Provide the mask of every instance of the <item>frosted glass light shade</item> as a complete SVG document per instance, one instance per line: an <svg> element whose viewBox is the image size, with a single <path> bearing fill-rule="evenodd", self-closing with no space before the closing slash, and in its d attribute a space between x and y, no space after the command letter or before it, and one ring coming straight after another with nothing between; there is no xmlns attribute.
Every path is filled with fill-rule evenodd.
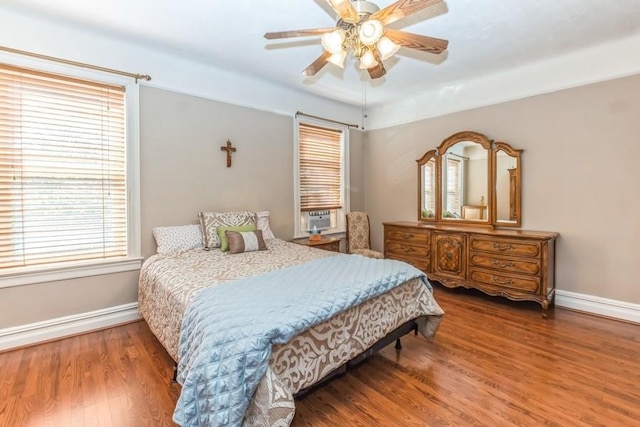
<svg viewBox="0 0 640 427"><path fill-rule="evenodd" d="M400 45L396 44L387 37L383 37L377 42L377 47L381 57L381 60L385 60L392 56L400 49Z"/></svg>
<svg viewBox="0 0 640 427"><path fill-rule="evenodd" d="M335 29L337 30L327 33L323 34L321 38L321 43L324 48L330 53L334 54L342 50L342 46L345 39L345 31L341 29Z"/></svg>
<svg viewBox="0 0 640 427"><path fill-rule="evenodd" d="M366 45L372 45L378 42L382 36L383 32L383 26L381 22L375 19L371 19L366 21L360 26L359 31L359 37L361 42Z"/></svg>
<svg viewBox="0 0 640 427"><path fill-rule="evenodd" d="M329 62L340 67L340 68L344 68L344 63L347 53L346 51L342 49L336 53L334 53L328 58L328 62Z"/></svg>
<svg viewBox="0 0 640 427"><path fill-rule="evenodd" d="M378 62L375 57L373 53L369 50L364 53L360 59L360 64L359 68L362 69L368 69L378 65Z"/></svg>

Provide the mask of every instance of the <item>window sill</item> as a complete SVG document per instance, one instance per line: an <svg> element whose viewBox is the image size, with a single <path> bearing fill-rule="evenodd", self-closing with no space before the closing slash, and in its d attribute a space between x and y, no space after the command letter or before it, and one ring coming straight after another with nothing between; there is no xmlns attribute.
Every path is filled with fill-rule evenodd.
<svg viewBox="0 0 640 427"><path fill-rule="evenodd" d="M70 263L62 265L25 269L19 272L13 272L9 274L0 274L0 288L4 288L48 282L72 279L93 276L139 270L142 263L142 258L128 258L112 261L106 261L86 263Z"/></svg>

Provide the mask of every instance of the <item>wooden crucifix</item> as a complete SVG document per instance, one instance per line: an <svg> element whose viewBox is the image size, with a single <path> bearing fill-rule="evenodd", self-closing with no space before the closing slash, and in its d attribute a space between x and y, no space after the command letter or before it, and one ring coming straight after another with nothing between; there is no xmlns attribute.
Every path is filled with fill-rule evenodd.
<svg viewBox="0 0 640 427"><path fill-rule="evenodd" d="M228 168L231 167L232 163L232 152L236 152L236 148L231 146L233 145L232 144L230 140L227 140L226 145L220 147L221 151L226 151L226 165Z"/></svg>

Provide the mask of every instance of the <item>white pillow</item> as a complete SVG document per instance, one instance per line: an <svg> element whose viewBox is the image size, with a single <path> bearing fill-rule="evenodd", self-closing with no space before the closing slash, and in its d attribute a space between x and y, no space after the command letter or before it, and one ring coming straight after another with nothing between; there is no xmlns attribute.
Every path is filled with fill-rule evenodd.
<svg viewBox="0 0 640 427"><path fill-rule="evenodd" d="M257 229L262 231L263 239L271 239L275 238L275 236L270 228L269 219L269 211L261 211L255 213L256 217L256 225Z"/></svg>
<svg viewBox="0 0 640 427"><path fill-rule="evenodd" d="M197 248L203 248L203 242L201 226L197 225L186 225L182 226L158 227L153 228L153 235L157 244L157 253L161 255L167 255L174 254Z"/></svg>

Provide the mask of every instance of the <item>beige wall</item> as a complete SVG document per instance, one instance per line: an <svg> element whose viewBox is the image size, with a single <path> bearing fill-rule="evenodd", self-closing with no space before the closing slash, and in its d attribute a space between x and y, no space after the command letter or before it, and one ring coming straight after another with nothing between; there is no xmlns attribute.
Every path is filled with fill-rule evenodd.
<svg viewBox="0 0 640 427"><path fill-rule="evenodd" d="M141 91L141 159L142 253L145 258L156 252L152 234L153 227L197 223L197 212L204 210L218 211L239 210L269 210L271 227L277 237L287 239L292 238L294 211L293 168L294 126L292 117L235 106L205 99L147 87ZM364 209L363 134L353 129L350 133L350 189L352 209ZM227 169L225 153L219 150L229 138L237 149L232 157L232 167Z"/></svg>
<svg viewBox="0 0 640 427"><path fill-rule="evenodd" d="M464 130L478 131L495 140L501 140L523 150L523 229L558 231L556 284L559 289L640 304L640 281L637 266L640 249L640 193L637 188L640 181L640 76L625 78L421 121L406 125L367 132L365 145L366 208L372 219L373 243L376 249L382 249L382 221L415 220L417 199L416 160L451 134Z"/></svg>
<svg viewBox="0 0 640 427"><path fill-rule="evenodd" d="M144 258L156 252L152 234L152 227L197 223L198 211L267 210L271 211L271 226L277 237L290 238L293 232L293 118L162 90L146 87L141 90L141 209L142 251ZM219 149L230 139L237 150L232 156L232 168L226 168L226 154Z"/></svg>
<svg viewBox="0 0 640 427"><path fill-rule="evenodd" d="M138 271L133 271L106 275L34 284L0 289L0 329L43 321L51 319L113 307L137 301L137 293Z"/></svg>
<svg viewBox="0 0 640 427"><path fill-rule="evenodd" d="M287 240L293 236L293 118L143 86L140 91L141 143L141 216L142 254L145 258L156 252L152 234L152 227L197 223L197 213L202 210L220 211L242 209L271 211L271 227L277 236ZM137 301L137 271L0 289L0 329L102 309ZM353 209L364 209L363 134L352 129L350 136L351 203ZM225 153L219 150L229 138L238 151L233 154L233 166L227 169Z"/></svg>

